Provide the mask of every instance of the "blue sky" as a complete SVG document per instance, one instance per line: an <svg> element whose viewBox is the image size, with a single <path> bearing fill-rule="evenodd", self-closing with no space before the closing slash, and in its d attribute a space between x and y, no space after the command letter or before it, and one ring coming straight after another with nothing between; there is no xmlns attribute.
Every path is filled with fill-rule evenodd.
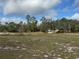
<svg viewBox="0 0 79 59"><path fill-rule="evenodd" d="M28 14L34 16L38 19L40 19L42 16L51 17L54 19L65 17L71 19L78 19L79 21L79 0L0 0L0 20L1 22L12 21L18 22L19 21L25 21L25 16Z"/></svg>

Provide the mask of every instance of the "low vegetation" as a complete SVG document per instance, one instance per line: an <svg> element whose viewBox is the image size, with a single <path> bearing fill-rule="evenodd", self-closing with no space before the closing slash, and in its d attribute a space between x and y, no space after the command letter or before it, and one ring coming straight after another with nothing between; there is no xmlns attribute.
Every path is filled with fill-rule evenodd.
<svg viewBox="0 0 79 59"><path fill-rule="evenodd" d="M19 36L14 36L16 35L12 36L11 35L9 36L10 35L6 36L0 36L0 59L79 59L79 34L77 33L66 33L52 34L43 33L39 32L41 33L29 33L24 36L23 35Z"/></svg>

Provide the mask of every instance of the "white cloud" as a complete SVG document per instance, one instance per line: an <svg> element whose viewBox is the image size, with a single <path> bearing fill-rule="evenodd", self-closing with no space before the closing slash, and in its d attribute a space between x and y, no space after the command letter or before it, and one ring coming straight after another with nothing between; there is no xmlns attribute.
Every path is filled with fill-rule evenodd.
<svg viewBox="0 0 79 59"><path fill-rule="evenodd" d="M26 23L25 19L19 18L21 17L15 18L17 17L2 17L1 16L0 21L3 25L5 22L9 22L7 23L11 22L20 23L18 22L22 21Z"/></svg>
<svg viewBox="0 0 79 59"><path fill-rule="evenodd" d="M69 19L74 19L79 20L79 13L76 13L70 17L65 17Z"/></svg>
<svg viewBox="0 0 79 59"><path fill-rule="evenodd" d="M1 1L4 3L5 1L4 7L3 6L4 12L5 14L18 13L26 13L30 14L39 12L43 11L48 10L53 7L60 3L62 1L60 0L4 0L4 1L0 0Z"/></svg>
<svg viewBox="0 0 79 59"><path fill-rule="evenodd" d="M79 20L79 13L76 13L70 18Z"/></svg>
<svg viewBox="0 0 79 59"><path fill-rule="evenodd" d="M57 16L59 14L54 10L49 10L48 12L48 16L53 17Z"/></svg>
<svg viewBox="0 0 79 59"><path fill-rule="evenodd" d="M55 10L48 10L50 11L46 11L46 13L45 17L48 18L56 18L54 17L58 16L58 12Z"/></svg>

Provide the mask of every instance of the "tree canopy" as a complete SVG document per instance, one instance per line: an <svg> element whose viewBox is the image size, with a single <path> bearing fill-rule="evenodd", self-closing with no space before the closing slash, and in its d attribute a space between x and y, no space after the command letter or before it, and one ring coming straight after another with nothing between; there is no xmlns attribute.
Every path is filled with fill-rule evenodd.
<svg viewBox="0 0 79 59"><path fill-rule="evenodd" d="M22 21L19 23L11 22L7 23L7 22L4 24L3 25L0 21L0 32L39 32L39 31L43 32L47 32L49 30L54 30L59 29L61 33L62 32L79 32L79 21L74 19L60 18L62 19L55 20L51 18L46 18L45 16L40 19L40 22L42 22L38 25L39 22L38 21L36 18L36 17L28 15L24 18L26 18L26 22L28 23L23 23Z"/></svg>

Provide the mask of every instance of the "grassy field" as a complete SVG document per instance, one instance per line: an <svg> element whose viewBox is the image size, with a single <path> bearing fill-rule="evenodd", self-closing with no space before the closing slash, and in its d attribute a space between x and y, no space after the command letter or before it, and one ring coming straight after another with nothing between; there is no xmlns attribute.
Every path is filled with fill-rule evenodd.
<svg viewBox="0 0 79 59"><path fill-rule="evenodd" d="M23 35L19 36L20 35L16 36L9 36L11 35L7 36L9 35L5 36L0 36L0 59L79 59L79 34L77 33L68 33L54 34L40 33L33 33L29 34L22 36Z"/></svg>

